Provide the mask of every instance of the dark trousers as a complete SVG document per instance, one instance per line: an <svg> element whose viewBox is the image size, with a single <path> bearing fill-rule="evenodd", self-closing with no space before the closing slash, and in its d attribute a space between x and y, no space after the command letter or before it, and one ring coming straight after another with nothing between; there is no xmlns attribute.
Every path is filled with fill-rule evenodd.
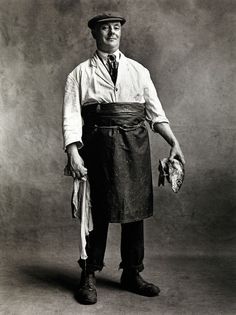
<svg viewBox="0 0 236 315"><path fill-rule="evenodd" d="M144 269L143 263L144 253L144 239L143 220L134 222L121 224L121 259L120 268L125 269L131 269L136 270L140 272ZM90 232L87 242L86 250L88 256L87 260L78 260L80 267L88 272L93 272L98 270L102 270L104 263L104 258L106 246L108 228L109 224L108 222L98 222L94 222L94 228L92 232Z"/></svg>

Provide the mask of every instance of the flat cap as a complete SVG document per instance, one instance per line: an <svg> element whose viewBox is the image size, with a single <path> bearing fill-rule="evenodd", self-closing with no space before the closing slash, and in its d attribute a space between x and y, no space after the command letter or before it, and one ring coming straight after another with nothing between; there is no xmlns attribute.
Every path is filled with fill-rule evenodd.
<svg viewBox="0 0 236 315"><path fill-rule="evenodd" d="M122 26L126 21L126 19L122 17L119 13L115 12L104 12L92 18L88 21L88 27L91 29L93 29L97 23L110 22L115 21L119 21L121 24Z"/></svg>

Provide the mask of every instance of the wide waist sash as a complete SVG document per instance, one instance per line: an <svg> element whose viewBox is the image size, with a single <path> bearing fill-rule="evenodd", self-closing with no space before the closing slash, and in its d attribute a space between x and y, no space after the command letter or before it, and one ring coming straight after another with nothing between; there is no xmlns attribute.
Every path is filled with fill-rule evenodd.
<svg viewBox="0 0 236 315"><path fill-rule="evenodd" d="M82 112L85 127L113 128L122 127L120 128L125 128L123 129L137 127L143 123L145 119L145 103L102 103L100 104L94 104L83 107Z"/></svg>

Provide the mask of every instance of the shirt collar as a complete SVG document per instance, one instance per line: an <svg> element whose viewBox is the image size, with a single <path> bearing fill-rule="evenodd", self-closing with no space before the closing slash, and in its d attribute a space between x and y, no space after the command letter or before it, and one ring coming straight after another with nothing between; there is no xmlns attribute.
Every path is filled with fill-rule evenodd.
<svg viewBox="0 0 236 315"><path fill-rule="evenodd" d="M107 57L109 54L110 53L106 53L99 50L96 51L98 55L103 61L104 62L106 63L107 61ZM112 54L116 56L116 58L117 62L119 62L121 54L119 50L119 49L117 50Z"/></svg>

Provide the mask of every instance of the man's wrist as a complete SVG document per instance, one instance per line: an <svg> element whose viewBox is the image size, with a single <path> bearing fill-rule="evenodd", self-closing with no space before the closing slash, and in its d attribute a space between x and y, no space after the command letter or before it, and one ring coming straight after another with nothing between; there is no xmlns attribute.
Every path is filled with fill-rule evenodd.
<svg viewBox="0 0 236 315"><path fill-rule="evenodd" d="M75 142L76 143L72 143L66 146L66 152L70 155L74 153L72 152L78 152L77 143Z"/></svg>
<svg viewBox="0 0 236 315"><path fill-rule="evenodd" d="M179 146L179 141L178 143L177 139L171 139L170 142L171 147Z"/></svg>

